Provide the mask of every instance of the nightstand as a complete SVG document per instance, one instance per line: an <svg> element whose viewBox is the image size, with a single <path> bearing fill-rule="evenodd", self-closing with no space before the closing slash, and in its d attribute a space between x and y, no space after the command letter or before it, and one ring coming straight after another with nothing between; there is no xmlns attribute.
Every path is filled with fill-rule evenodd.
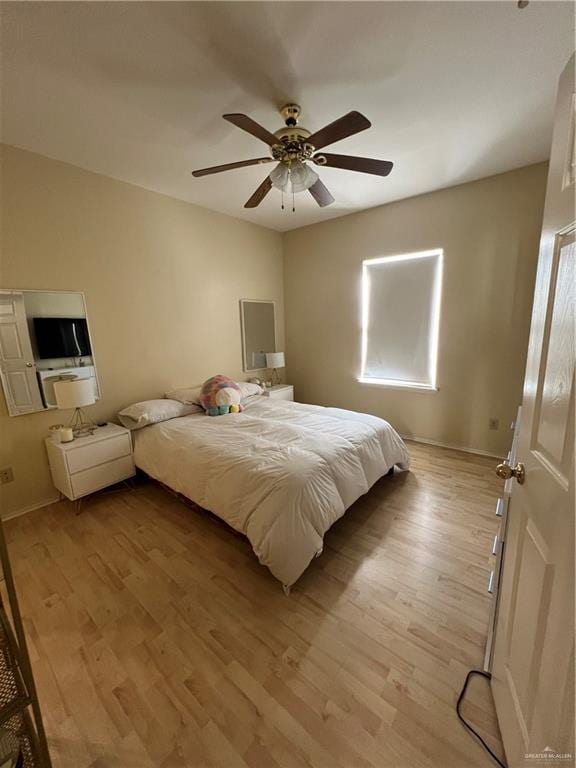
<svg viewBox="0 0 576 768"><path fill-rule="evenodd" d="M89 494L130 478L135 475L131 435L129 429L113 424L108 424L102 427L98 427L92 435L77 438L67 443L56 443L51 437L45 440L53 483L58 490L69 499L77 502L78 508L81 499Z"/></svg>
<svg viewBox="0 0 576 768"><path fill-rule="evenodd" d="M264 390L263 395L270 398L290 401L294 401L294 389L293 385L284 384L280 384Z"/></svg>

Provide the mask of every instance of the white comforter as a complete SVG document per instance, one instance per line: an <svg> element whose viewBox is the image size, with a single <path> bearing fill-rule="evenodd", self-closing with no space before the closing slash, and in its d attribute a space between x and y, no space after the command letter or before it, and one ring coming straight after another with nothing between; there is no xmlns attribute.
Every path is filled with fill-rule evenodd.
<svg viewBox="0 0 576 768"><path fill-rule="evenodd" d="M323 547L323 535L345 510L394 465L407 470L410 457L401 438L387 422L377 417L343 410L268 399L261 396L242 413L215 417L196 414L149 426L135 432L135 462L142 470L221 518L248 537L259 560L285 585L293 584Z"/></svg>

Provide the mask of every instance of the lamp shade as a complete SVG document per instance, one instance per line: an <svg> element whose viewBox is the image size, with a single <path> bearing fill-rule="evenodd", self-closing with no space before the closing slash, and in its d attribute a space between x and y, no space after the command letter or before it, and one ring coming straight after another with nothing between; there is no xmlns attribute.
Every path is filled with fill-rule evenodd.
<svg viewBox="0 0 576 768"><path fill-rule="evenodd" d="M266 366L269 368L285 368L285 359L284 352L271 352L266 354Z"/></svg>
<svg viewBox="0 0 576 768"><path fill-rule="evenodd" d="M94 387L91 377L86 379L79 379L67 380L55 382L53 386L57 407L61 410L71 409L95 404Z"/></svg>

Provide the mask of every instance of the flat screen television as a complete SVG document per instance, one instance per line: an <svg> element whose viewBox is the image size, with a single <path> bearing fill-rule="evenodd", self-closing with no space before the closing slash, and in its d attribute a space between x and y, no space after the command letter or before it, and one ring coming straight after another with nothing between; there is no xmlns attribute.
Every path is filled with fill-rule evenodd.
<svg viewBox="0 0 576 768"><path fill-rule="evenodd" d="M91 350L86 318L33 317L33 322L36 340L38 356L42 359L72 357L82 357L91 355Z"/></svg>

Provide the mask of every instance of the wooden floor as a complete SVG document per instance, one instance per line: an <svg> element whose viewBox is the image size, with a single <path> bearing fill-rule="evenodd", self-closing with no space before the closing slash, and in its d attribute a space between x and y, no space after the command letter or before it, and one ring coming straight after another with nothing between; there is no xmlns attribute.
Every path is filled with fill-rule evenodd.
<svg viewBox="0 0 576 768"><path fill-rule="evenodd" d="M498 522L493 512L499 489L494 460L412 443L413 471L384 478L328 532L324 550L286 598L270 573L258 564L246 540L206 514L186 506L153 483L92 499L77 517L71 503L61 502L5 524L55 768L189 768L201 766L268 768L306 766L316 768L454 768L492 765L489 758L455 718L455 701L468 669L482 664L489 604L486 590L492 540ZM500 753L500 744L487 682L479 679L471 684L465 714Z"/></svg>

